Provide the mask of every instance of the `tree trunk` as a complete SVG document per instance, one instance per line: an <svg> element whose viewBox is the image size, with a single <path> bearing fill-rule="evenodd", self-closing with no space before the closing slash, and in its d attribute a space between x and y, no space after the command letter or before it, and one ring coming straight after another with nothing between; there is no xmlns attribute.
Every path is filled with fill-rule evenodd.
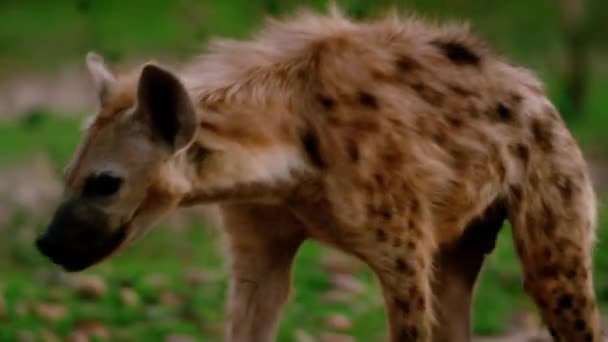
<svg viewBox="0 0 608 342"><path fill-rule="evenodd" d="M587 47L587 43L585 35L585 0L560 0L562 25L564 30L566 47L565 58L566 58L563 100L563 107L564 115L572 118L581 116L584 110L584 102L585 98L588 72Z"/></svg>

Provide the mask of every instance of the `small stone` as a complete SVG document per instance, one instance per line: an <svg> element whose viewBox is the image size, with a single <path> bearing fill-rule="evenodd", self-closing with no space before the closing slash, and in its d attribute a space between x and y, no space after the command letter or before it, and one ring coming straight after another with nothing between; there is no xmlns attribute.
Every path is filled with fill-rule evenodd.
<svg viewBox="0 0 608 342"><path fill-rule="evenodd" d="M330 277L330 281L334 288L339 289L355 293L360 293L365 291L365 286L355 277L350 275L342 274L335 274Z"/></svg>
<svg viewBox="0 0 608 342"><path fill-rule="evenodd" d="M33 310L39 318L43 319L47 321L56 321L60 320L64 318L68 315L68 311L66 307L59 304L51 303L39 302L33 304Z"/></svg>
<svg viewBox="0 0 608 342"><path fill-rule="evenodd" d="M2 320L6 318L7 316L7 312L6 303L4 298L4 294L0 291L0 320Z"/></svg>
<svg viewBox="0 0 608 342"><path fill-rule="evenodd" d="M352 336L343 334L332 333L326 332L328 333L322 333L320 336L320 341L323 342L353 342L357 341Z"/></svg>
<svg viewBox="0 0 608 342"><path fill-rule="evenodd" d="M336 313L327 316L325 320L325 324L330 328L338 330L346 330L351 328L352 327L352 323L350 319L346 316L342 314Z"/></svg>
<svg viewBox="0 0 608 342"><path fill-rule="evenodd" d="M342 290L333 289L328 291L324 294L322 298L326 301L328 302L339 303L348 303L352 301L352 293Z"/></svg>
<svg viewBox="0 0 608 342"><path fill-rule="evenodd" d="M105 339L106 340L111 338L111 334L109 328L103 324L99 322L95 321L80 321L76 323L75 328L76 332L80 332L84 334L89 338Z"/></svg>
<svg viewBox="0 0 608 342"><path fill-rule="evenodd" d="M88 342L90 341L88 337L84 332L76 331L74 332L68 336L67 341L68 342Z"/></svg>
<svg viewBox="0 0 608 342"><path fill-rule="evenodd" d="M68 280L70 285L78 295L84 298L91 299L97 299L103 297L107 292L107 287L105 282L103 278L97 275L80 275L72 277Z"/></svg>
<svg viewBox="0 0 608 342"><path fill-rule="evenodd" d="M297 329L294 334L294 338L296 342L316 342L315 338L308 332L304 330L300 329Z"/></svg>
<svg viewBox="0 0 608 342"><path fill-rule="evenodd" d="M201 270L197 269L190 269L185 273L184 278L187 284L196 287L212 281L213 277L212 275Z"/></svg>
<svg viewBox="0 0 608 342"><path fill-rule="evenodd" d="M60 337L58 335L51 331L46 329L44 329L39 333L40 339L43 342L60 342L62 341Z"/></svg>
<svg viewBox="0 0 608 342"><path fill-rule="evenodd" d="M161 291L159 295L159 303L165 306L177 306L181 305L183 301L181 297L175 293L171 291L165 290L166 291Z"/></svg>
<svg viewBox="0 0 608 342"><path fill-rule="evenodd" d="M121 287L119 294L122 304L126 306L127 307L133 308L139 306L141 302L140 298L137 292L132 289L133 288L124 287L122 289Z"/></svg>
<svg viewBox="0 0 608 342"><path fill-rule="evenodd" d="M142 281L142 284L152 289L156 290L165 289L169 287L170 286L170 282L167 276L157 273L154 273L146 275Z"/></svg>
<svg viewBox="0 0 608 342"><path fill-rule="evenodd" d="M33 332L25 330L22 330L17 332L17 342L35 342L36 340L36 338Z"/></svg>
<svg viewBox="0 0 608 342"><path fill-rule="evenodd" d="M14 309L15 313L18 317L24 317L24 316L28 315L29 311L28 305L24 302L17 302Z"/></svg>
<svg viewBox="0 0 608 342"><path fill-rule="evenodd" d="M165 337L164 342L193 342L196 340L195 339L189 336L185 335L169 335Z"/></svg>
<svg viewBox="0 0 608 342"><path fill-rule="evenodd" d="M362 263L353 257L341 252L331 250L322 255L321 260L321 264L327 273L332 274L339 273L346 274L352 274L358 272L362 267Z"/></svg>

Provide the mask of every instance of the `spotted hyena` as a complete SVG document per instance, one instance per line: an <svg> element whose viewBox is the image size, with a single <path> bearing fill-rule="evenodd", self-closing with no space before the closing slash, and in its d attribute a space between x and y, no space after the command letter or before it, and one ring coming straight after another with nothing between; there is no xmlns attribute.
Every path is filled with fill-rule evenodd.
<svg viewBox="0 0 608 342"><path fill-rule="evenodd" d="M97 55L89 54L86 61L97 85L100 107L65 173L65 197L46 232L36 241L40 251L69 271L81 270L97 262L141 236L159 217L175 208L202 203L220 203L224 215L232 278L229 299L227 341L272 341L281 309L288 296L292 261L301 243L310 238L338 248L364 261L377 276L384 295L392 341L468 341L470 297L484 254L490 250L504 219L509 219L524 273L524 288L533 298L554 338L561 341L600 341L598 311L593 293L590 252L593 245L596 209L587 167L580 151L539 82L530 72L496 55L464 25L434 26L419 20L391 16L377 21L355 22L335 13L328 15L302 13L286 21L273 21L250 42L220 41L209 52L177 74L149 62L126 77L115 76Z"/></svg>

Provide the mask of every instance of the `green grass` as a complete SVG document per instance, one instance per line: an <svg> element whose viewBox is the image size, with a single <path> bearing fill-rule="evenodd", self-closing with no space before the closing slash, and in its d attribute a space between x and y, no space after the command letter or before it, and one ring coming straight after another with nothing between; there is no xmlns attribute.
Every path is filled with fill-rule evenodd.
<svg viewBox="0 0 608 342"><path fill-rule="evenodd" d="M275 0L198 1L194 0L135 0L126 2L118 0L94 1L90 0L10 1L0 3L0 65L9 66L0 73L38 69L56 68L68 62L80 62L87 50L96 50L115 60L130 56L155 55L159 53L175 56L188 56L203 49L205 41L212 36L242 37L260 26L266 12L278 15L291 12L297 7L306 6L323 10L326 6L326 0L283 1ZM493 45L522 62L537 61L539 65L557 66L561 45L561 35L558 8L551 2L510 1L490 4L482 0L459 1L458 5L446 0L380 0L372 2L363 0L337 0L346 13L356 16L368 16L394 6L406 11L415 11L431 18L452 18L471 21L475 29L492 41ZM588 36L593 48L605 50L608 46L603 38L608 30L600 14L608 9L603 0L589 0Z"/></svg>

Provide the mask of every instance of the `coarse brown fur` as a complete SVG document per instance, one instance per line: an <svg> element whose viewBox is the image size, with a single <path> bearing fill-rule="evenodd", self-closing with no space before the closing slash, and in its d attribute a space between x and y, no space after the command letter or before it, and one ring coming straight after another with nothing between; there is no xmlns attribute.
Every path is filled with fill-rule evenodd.
<svg viewBox="0 0 608 342"><path fill-rule="evenodd" d="M90 58L92 71L101 81L101 113L95 118L67 175L67 197L78 197L86 178L103 165L115 165L127 185L110 204L100 205L110 218L130 228L123 245L139 236L161 215L180 205L220 202L224 215L231 271L227 341L271 341L274 337L281 308L289 295L291 262L303 240L311 238L340 249L365 261L379 278L386 303L391 341L469 341L469 315L471 294L485 253L489 252L504 218L509 219L524 272L525 289L533 297L556 341L601 341L598 312L592 285L591 258L596 212L594 195L583 155L536 78L524 68L514 66L495 54L464 25L434 26L418 19L393 16L378 21L354 22L336 12L326 16L306 12L285 21L273 21L250 42L220 41L179 75L195 110L193 120L179 81L171 79L169 72L150 65L143 67L142 79L121 90L100 59ZM172 101L149 97L145 90L168 84ZM155 113L154 105L175 110L178 119L161 117L172 113ZM171 142L163 145L157 131Z"/></svg>

